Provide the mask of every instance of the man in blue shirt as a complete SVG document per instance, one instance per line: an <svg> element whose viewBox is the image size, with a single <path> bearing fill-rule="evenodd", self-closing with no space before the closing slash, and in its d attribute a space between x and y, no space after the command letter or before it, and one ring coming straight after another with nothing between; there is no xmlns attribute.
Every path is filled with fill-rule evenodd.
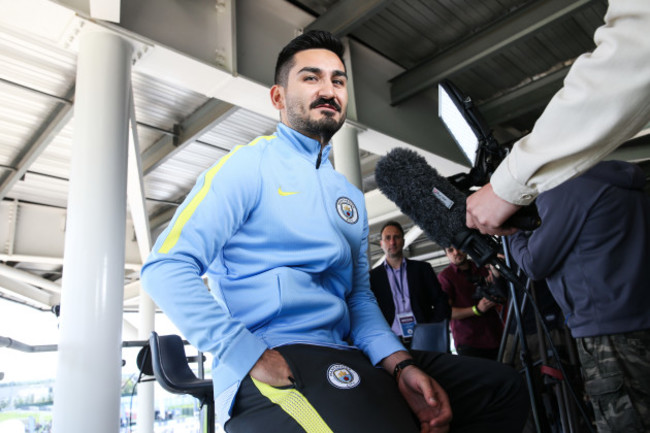
<svg viewBox="0 0 650 433"><path fill-rule="evenodd" d="M217 416L227 432L445 432L454 427L488 431L519 431L526 415L527 404L522 382L516 373L504 365L461 362L446 354L409 354L388 327L369 288L367 255L368 226L363 193L334 171L328 159L329 141L345 120L348 97L342 44L328 32L312 31L293 39L279 54L270 102L279 110L281 122L274 135L259 137L246 146L239 146L204 172L157 242L141 273L144 288L192 344L214 356L212 373ZM210 290L201 281L206 274ZM452 409L460 414L452 422Z"/></svg>

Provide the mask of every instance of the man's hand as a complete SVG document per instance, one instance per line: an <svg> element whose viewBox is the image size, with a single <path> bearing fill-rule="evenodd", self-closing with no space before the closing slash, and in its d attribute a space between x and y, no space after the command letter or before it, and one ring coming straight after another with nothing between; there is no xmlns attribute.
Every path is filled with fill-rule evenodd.
<svg viewBox="0 0 650 433"><path fill-rule="evenodd" d="M517 228L507 227L502 227L505 221L517 211L520 207L504 200L495 194L490 183L489 183L468 197L466 203L466 223L467 227L479 230L482 234L503 235L509 235L517 231Z"/></svg>
<svg viewBox="0 0 650 433"><path fill-rule="evenodd" d="M258 360L249 373L251 377L259 381L275 387L290 386L292 383L289 378L291 375L291 371L283 356L278 351L271 349L267 349Z"/></svg>
<svg viewBox="0 0 650 433"><path fill-rule="evenodd" d="M408 366L399 372L398 378L398 388L410 407L421 423L421 433L448 433L452 416L451 407L446 393L434 379L415 366ZM398 363L412 357L407 351L398 351L383 359L381 365L391 374Z"/></svg>
<svg viewBox="0 0 650 433"><path fill-rule="evenodd" d="M477 306L478 309L481 314L483 314L493 308L497 305L496 303L484 297L483 297L479 302Z"/></svg>
<svg viewBox="0 0 650 433"><path fill-rule="evenodd" d="M398 377L398 386L401 393L420 422L421 426L421 433L448 433L452 417L452 413L447 394L437 382L418 368L414 366L410 366L405 368Z"/></svg>

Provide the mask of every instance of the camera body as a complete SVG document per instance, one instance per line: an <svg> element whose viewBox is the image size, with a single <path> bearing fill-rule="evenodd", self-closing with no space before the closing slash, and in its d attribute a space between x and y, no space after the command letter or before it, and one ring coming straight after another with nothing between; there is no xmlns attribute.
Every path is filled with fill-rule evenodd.
<svg viewBox="0 0 650 433"><path fill-rule="evenodd" d="M508 296L507 290L505 286L505 282L501 282L491 283L483 277L476 275L467 275L468 280L474 285L475 289L474 293L472 297L478 302L480 299L485 298L491 301L502 305L506 303Z"/></svg>
<svg viewBox="0 0 650 433"><path fill-rule="evenodd" d="M507 295L503 289L499 285L493 284L478 284L473 297L478 300L485 298L489 300L498 304L505 304L507 300Z"/></svg>

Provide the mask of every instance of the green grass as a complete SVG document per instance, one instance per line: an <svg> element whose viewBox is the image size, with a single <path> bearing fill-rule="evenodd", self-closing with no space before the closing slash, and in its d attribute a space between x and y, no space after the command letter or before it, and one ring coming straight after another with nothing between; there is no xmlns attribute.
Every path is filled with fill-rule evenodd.
<svg viewBox="0 0 650 433"><path fill-rule="evenodd" d="M51 421L52 417L52 413L45 413L34 411L8 411L4 412L0 412L0 422L1 422L13 419L27 419L33 417L38 424L46 423Z"/></svg>

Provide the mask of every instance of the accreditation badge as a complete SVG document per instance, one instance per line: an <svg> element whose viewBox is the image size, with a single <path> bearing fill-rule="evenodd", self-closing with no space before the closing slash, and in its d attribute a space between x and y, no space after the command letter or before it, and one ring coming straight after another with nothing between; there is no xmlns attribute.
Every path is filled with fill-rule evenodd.
<svg viewBox="0 0 650 433"><path fill-rule="evenodd" d="M409 339L413 338L416 322L414 315L411 313L404 313L400 314L397 314L397 318L399 323L402 334L401 334L404 338Z"/></svg>

